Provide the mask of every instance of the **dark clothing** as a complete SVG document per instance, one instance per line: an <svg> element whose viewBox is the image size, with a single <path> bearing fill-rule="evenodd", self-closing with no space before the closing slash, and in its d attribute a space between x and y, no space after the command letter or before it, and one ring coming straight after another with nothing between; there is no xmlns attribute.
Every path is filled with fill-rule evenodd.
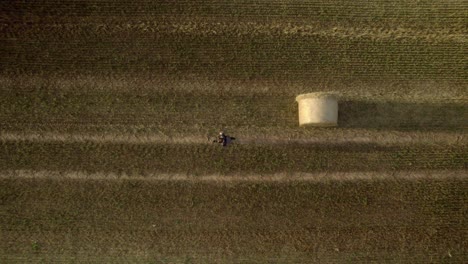
<svg viewBox="0 0 468 264"><path fill-rule="evenodd" d="M222 143L223 147L224 147L231 143L232 140L236 140L235 139L234 137L227 136L223 134L221 135L219 135L218 139L218 143Z"/></svg>

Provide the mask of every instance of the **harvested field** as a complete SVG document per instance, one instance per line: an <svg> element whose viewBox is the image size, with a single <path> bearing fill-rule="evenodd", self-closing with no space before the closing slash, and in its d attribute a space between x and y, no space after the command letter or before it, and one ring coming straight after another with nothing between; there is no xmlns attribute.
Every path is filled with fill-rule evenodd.
<svg viewBox="0 0 468 264"><path fill-rule="evenodd" d="M334 171L375 171L417 169L466 169L467 164L468 150L466 146L431 146L423 145L381 146L371 143L322 144L318 143L307 144L263 145L234 145L225 149L217 145L205 144L145 144L57 142L30 142L26 141L14 142L7 141L1 144L0 155L0 168L10 170L22 169L35 170L85 170L91 172L107 171L128 173L139 175L154 172L166 173L209 174L230 174L255 173Z"/></svg>
<svg viewBox="0 0 468 264"><path fill-rule="evenodd" d="M467 9L464 1L382 1L307 0L293 1L237 1L211 0L189 1L63 1L41 0L0 2L0 225L0 263L49 262L248 263L466 263L468 155ZM333 128L299 128L296 95L313 92L333 92L339 95L338 126ZM210 142L220 129L237 138L233 145L223 148Z"/></svg>
<svg viewBox="0 0 468 264"><path fill-rule="evenodd" d="M1 221L2 257L4 261L49 261L53 260L74 261L117 261L218 263L223 262L272 262L277 263L318 262L370 262L374 261L423 263L434 262L462 262L465 258L466 241L467 183L466 178L426 179L403 179L318 182L245 182L221 184L217 182L154 181L107 179L76 179L18 178L1 178L2 217Z"/></svg>

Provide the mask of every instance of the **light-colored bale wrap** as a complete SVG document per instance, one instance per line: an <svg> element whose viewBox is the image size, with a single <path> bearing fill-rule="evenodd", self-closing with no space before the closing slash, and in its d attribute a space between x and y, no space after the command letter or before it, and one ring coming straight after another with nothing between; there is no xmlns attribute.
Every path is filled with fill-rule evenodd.
<svg viewBox="0 0 468 264"><path fill-rule="evenodd" d="M337 126L338 112L338 96L333 93L315 92L317 93L312 93L302 94L296 97L296 101L298 102L299 116L299 126L318 126L322 127Z"/></svg>

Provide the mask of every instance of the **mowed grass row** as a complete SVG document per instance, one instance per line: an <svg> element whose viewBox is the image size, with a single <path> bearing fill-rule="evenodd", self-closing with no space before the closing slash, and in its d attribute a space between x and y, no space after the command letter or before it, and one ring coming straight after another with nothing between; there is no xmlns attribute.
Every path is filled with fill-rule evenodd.
<svg viewBox="0 0 468 264"><path fill-rule="evenodd" d="M231 175L274 173L336 171L369 171L435 169L466 169L468 152L465 146L396 145L392 146L383 146L376 144L355 143L337 144L293 144L271 145L232 145L226 148L209 143L203 144L150 144L71 142L3 141L0 146L0 170L34 170L102 172L111 172L119 175L142 176L156 173L194 175L210 175L214 174Z"/></svg>
<svg viewBox="0 0 468 264"><path fill-rule="evenodd" d="M123 261L151 263L218 263L222 262L279 263L331 262L335 263L390 262L426 263L461 262L466 258L466 223L468 182L462 179L430 180L393 180L321 183L246 183L228 184L125 180L67 180L2 178L0 182L0 244L0 259L6 262L41 261L45 262L62 261Z"/></svg>
<svg viewBox="0 0 468 264"><path fill-rule="evenodd" d="M145 92L79 91L69 91L53 85L45 86L22 87L16 91L14 85L8 85L5 90L0 90L0 122L3 132L27 131L34 132L78 133L97 132L119 132L111 127L128 126L128 133L149 133L158 134L160 130L166 133L190 131L206 132L226 127L252 129L258 128L266 131L270 128L298 129L298 110L294 94L270 92L248 93L244 95L237 93L231 94L227 91L202 93L192 92L149 91ZM353 100L344 98L339 101L338 129L359 129L413 131L463 131L468 125L468 106L464 100L441 100L437 102L385 101Z"/></svg>
<svg viewBox="0 0 468 264"><path fill-rule="evenodd" d="M17 73L55 72L120 73L126 72L183 75L193 74L220 78L253 79L259 78L278 79L334 80L367 79L453 79L466 80L466 34L462 1L422 3L388 3L383 1L352 3L345 1L286 2L238 3L211 1L172 3L161 1L137 3L124 1L113 3L91 1L65 5L59 2L38 2L30 3L2 3L3 18L0 28L2 72Z"/></svg>
<svg viewBox="0 0 468 264"><path fill-rule="evenodd" d="M236 33L222 32L206 35L194 33L140 32L138 28L110 34L98 32L94 29L79 29L75 32L65 29L52 35L47 28L30 34L12 31L11 36L3 37L1 66L4 73L34 73L47 72L84 73L123 73L127 72L160 74L213 76L214 73L218 78L251 79L282 79L323 81L330 80L352 80L356 78L364 80L373 80L377 78L391 79L446 80L466 80L466 45L462 42L439 40L434 43L421 39L401 38L394 36L382 39L342 37L338 36L304 36L299 33L291 34L258 34L254 32L242 32L240 36Z"/></svg>
<svg viewBox="0 0 468 264"><path fill-rule="evenodd" d="M27 19L34 21L34 14L41 14L46 17L59 17L63 19L78 18L122 17L127 19L137 16L195 16L210 17L214 16L225 17L232 17L237 19L266 17L273 19L293 19L298 18L331 21L353 22L357 21L370 22L395 21L399 23L425 23L438 25L439 21L462 22L466 15L463 10L464 4L463 0L453 0L449 2L441 0L426 2L411 2L400 0L391 2L379 0L370 2L361 0L351 2L344 0L335 0L327 1L319 0L311 1L307 0L295 1L262 0L253 2L249 1L212 0L194 1L183 1L171 2L160 0L114 1L110 0L100 1L85 1L68 3L52 0L40 0L32 2L4 2L0 5L9 19L23 21Z"/></svg>

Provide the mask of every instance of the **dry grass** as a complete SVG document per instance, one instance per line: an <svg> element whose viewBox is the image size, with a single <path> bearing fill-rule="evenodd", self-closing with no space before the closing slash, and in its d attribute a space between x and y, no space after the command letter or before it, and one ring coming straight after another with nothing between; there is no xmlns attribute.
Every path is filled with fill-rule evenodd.
<svg viewBox="0 0 468 264"><path fill-rule="evenodd" d="M55 73L32 74L4 74L0 75L1 92L27 92L38 91L56 93L84 93L95 92L127 93L131 92L142 96L161 93L182 93L203 95L226 94L237 96L244 96L273 95L294 97L302 93L326 91L327 92L338 92L340 98L350 100L385 101L392 101L411 102L418 101L425 102L464 101L468 100L465 91L466 81L446 80L384 80L380 79L366 80L355 79L344 82L340 80L323 76L306 81L285 79L279 80L258 79L254 80L224 79L215 79L198 75L185 75L171 76L167 74L143 73L113 73L85 74L81 73L73 74L54 72Z"/></svg>
<svg viewBox="0 0 468 264"><path fill-rule="evenodd" d="M386 171L378 172L374 171L362 172L329 172L299 173L301 172L291 173L256 174L222 175L218 174L208 175L180 174L172 173L168 174L162 173L151 173L144 175L136 175L122 174L111 172L105 172L91 173L83 171L61 171L39 170L2 170L0 173L0 178L7 179L39 179L62 180L107 180L111 181L120 180L137 180L153 182L164 182L169 181L193 183L214 183L219 184L254 183L271 183L275 182L284 183L298 183L302 182L321 183L358 182L365 181L369 182L390 181L413 181L436 180L466 180L468 174L463 170L426 170Z"/></svg>
<svg viewBox="0 0 468 264"><path fill-rule="evenodd" d="M332 171L388 171L430 169L451 169L455 170L466 169L467 147L458 145L446 146L405 144L399 145L380 145L373 143L326 143L259 145L233 145L227 148L208 144L173 144L169 143L149 144L78 142L5 141L0 143L0 170L37 170L107 172L123 173L133 175L148 175L152 173L167 173L201 175L211 174L236 175L250 173L259 174Z"/></svg>
<svg viewBox="0 0 468 264"><path fill-rule="evenodd" d="M249 92L247 84L235 92L221 91L170 91L165 88L158 90L156 85L153 91L137 90L139 85L130 85L122 91L117 91L111 87L125 85L116 80L108 83L109 89L105 86L101 89L80 91L76 88L67 86L61 82L53 83L35 83L31 80L27 84L11 82L6 84L0 92L0 119L4 132L37 134L50 133L61 134L88 133L93 134L105 132L118 137L130 134L144 134L148 136L165 137L174 136L191 137L205 136L219 128L234 129L245 134L239 136L252 137L258 131L267 136L281 136L285 138L297 138L296 134L307 133L302 130L298 130L297 107L292 91L273 93L266 91ZM395 130L399 131L442 132L461 133L467 126L467 111L466 97L446 98L462 92L461 86L455 86L447 91L444 98L402 100L397 97L392 100L363 98L343 95L339 105L339 129L328 132L340 137L340 133L347 133L345 129L370 129L384 132ZM403 95L408 87L398 87L391 94ZM431 86L425 90L430 93L439 90L439 86ZM315 137L318 131L308 133L308 137ZM391 93L387 91L389 98Z"/></svg>
<svg viewBox="0 0 468 264"><path fill-rule="evenodd" d="M294 129L248 129L236 128L232 135L238 137L234 143L238 145L277 145L300 144L357 144L365 144L376 143L381 146L389 146L408 143L417 144L452 145L467 146L468 140L462 132L434 132L406 131L402 132L394 131L371 131L363 129L346 129L332 132L326 129L316 130L304 130L299 133ZM146 131L135 131L139 125L115 126L103 126L108 132L104 134L102 133L86 131L86 127L78 127L74 133L63 132L63 128L59 122L56 126L51 125L40 128L36 127L27 129L23 126L21 131L0 133L0 142L13 141L56 142L60 143L73 142L85 143L89 142L96 143L119 143L142 144L211 144L216 132L213 128L205 131L195 130L185 133L167 130L164 133L155 126L148 127ZM93 125L87 128L92 131ZM128 132L134 130L133 134Z"/></svg>
<svg viewBox="0 0 468 264"><path fill-rule="evenodd" d="M239 262L260 262L271 261L276 263L313 261L324 262L345 262L398 261L418 263L453 261L462 262L466 246L465 218L467 210L466 179L444 179L394 180L319 183L309 182L249 182L219 185L207 182L192 183L173 181L109 180L77 180L27 179L1 178L0 193L2 207L0 248L3 262L30 261L95 261L106 259L110 261L200 263Z"/></svg>
<svg viewBox="0 0 468 264"><path fill-rule="evenodd" d="M245 4L240 8L232 10L228 3L207 5L205 9L191 5L178 7L188 12L177 15L165 13L164 3L149 4L159 6L159 11L148 9L131 12L135 5L126 3L128 15L117 15L111 11L126 4L114 4L114 9L100 6L109 13L96 15L99 5L91 2L79 7L70 7L59 4L50 6L51 15L40 4L18 7L13 4L4 4L4 17L0 33L3 44L1 65L3 73L67 73L112 74L133 73L181 75L199 75L209 77L216 72L216 79L259 79L319 81L341 80L346 82L357 79L364 80L386 79L391 80L466 80L465 64L466 28L461 3L453 3L449 6L441 2L411 6L404 3L387 7L365 4L351 5L340 2L338 7L328 3L305 3L298 5L292 3L255 5ZM173 3L166 12L177 9ZM238 13L233 16L222 11ZM287 10L295 10L294 15ZM297 15L304 10L303 16Z"/></svg>
<svg viewBox="0 0 468 264"><path fill-rule="evenodd" d="M209 36L214 37L218 36L233 35L239 37L248 36L263 37L268 36L283 37L328 37L355 40L371 40L376 41L389 40L412 41L417 40L432 43L444 42L467 43L466 29L447 25L443 27L430 27L426 24L422 29L414 26L405 28L400 27L373 27L369 25L343 25L338 22L327 24L314 21L297 21L293 23L285 21L265 22L257 22L253 21L245 22L232 19L228 19L191 18L168 18L163 21L152 18L146 20L139 20L121 21L120 23L110 24L106 21L81 21L73 24L53 23L40 23L31 25L19 24L4 24L2 29L14 35L14 31L30 34L48 34L57 33L62 34L67 31L72 31L76 34L89 34L89 32L95 32L101 35L128 34L141 34L145 35L158 34L180 34L196 36Z"/></svg>
<svg viewBox="0 0 468 264"><path fill-rule="evenodd" d="M466 7L462 0L440 1L227 1L67 1L0 1L0 245L0 262L96 262L217 263L392 262L424 263L461 262L466 258L467 167ZM341 99L338 129L306 129L297 127L297 106L293 99L300 93L338 91ZM222 128L240 139L238 144L225 149L205 143L205 139Z"/></svg>

